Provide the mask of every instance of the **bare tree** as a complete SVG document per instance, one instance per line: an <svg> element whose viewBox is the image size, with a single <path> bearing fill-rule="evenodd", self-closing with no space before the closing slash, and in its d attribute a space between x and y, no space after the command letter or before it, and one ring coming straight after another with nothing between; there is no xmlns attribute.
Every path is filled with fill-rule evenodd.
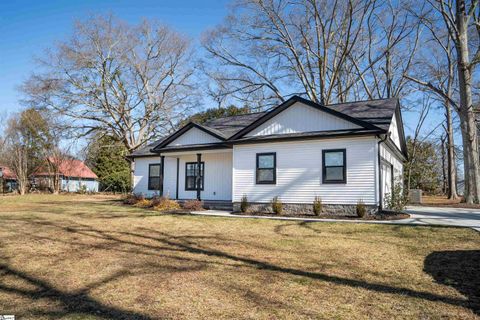
<svg viewBox="0 0 480 320"><path fill-rule="evenodd" d="M457 176L455 153L454 134L452 107L459 113L458 95L455 91L458 86L455 75L456 71L455 51L453 43L448 35L448 31L441 28L442 23L441 18L434 15L425 15L421 14L417 16L424 26L428 31L422 54L418 56L415 68L412 68L412 73L405 75L405 78L419 85L421 90L425 90L430 92L437 96L444 109L445 119L445 135L447 155L446 156L447 171L446 180L448 185L447 194L449 199L458 199L456 184Z"/></svg>
<svg viewBox="0 0 480 320"><path fill-rule="evenodd" d="M480 26L480 9L478 6L478 0L464 1L466 0L428 0L434 15L438 15L442 23L441 26L447 30L449 39L454 44L458 78L459 102L456 107L460 120L460 125L462 134L465 183L465 199L467 203L478 203L480 199L480 161L475 112L472 99L472 79L476 66L480 60L480 44L479 40ZM443 96L449 104L456 105L452 98L448 91L441 90L436 86L428 83L428 81L417 81L418 83L427 86L438 94ZM470 55L471 47L476 52L473 58Z"/></svg>
<svg viewBox="0 0 480 320"><path fill-rule="evenodd" d="M29 175L29 161L30 163L28 146L25 137L22 133L22 125L18 115L15 115L8 120L8 124L5 130L4 160L6 164L12 171L16 175L18 192L23 195L27 192Z"/></svg>
<svg viewBox="0 0 480 320"><path fill-rule="evenodd" d="M212 63L204 65L205 72L217 85L216 96L230 96L236 99L268 106L277 103L294 94L306 95L311 100L324 104L362 98L392 97L400 94L406 83L403 75L409 68L418 43L418 21L414 21L402 4L388 1L366 0L331 1L323 0L292 1L282 0L243 0L237 2L236 9L223 25L204 35L202 44L210 55Z"/></svg>
<svg viewBox="0 0 480 320"><path fill-rule="evenodd" d="M193 69L190 62L191 54L188 40L165 25L145 22L137 26L131 26L112 17L96 17L76 24L73 36L67 41L61 42L43 58L38 62L42 72L35 74L23 85L22 89L26 96L25 101L36 108L45 108L53 110L66 117L68 126L76 136L85 136L95 132L110 134L123 143L129 151L133 151L152 138L171 131L178 120L182 118L195 97L195 89L191 83Z"/></svg>
<svg viewBox="0 0 480 320"><path fill-rule="evenodd" d="M422 99L421 107L418 113L418 121L415 127L411 145L411 150L409 150L408 164L406 169L406 189L409 193L411 186L411 173L412 169L416 164L416 155L418 144L422 142L430 136L433 131L432 131L422 139L420 137L421 132L429 113L430 113L432 103L427 96Z"/></svg>

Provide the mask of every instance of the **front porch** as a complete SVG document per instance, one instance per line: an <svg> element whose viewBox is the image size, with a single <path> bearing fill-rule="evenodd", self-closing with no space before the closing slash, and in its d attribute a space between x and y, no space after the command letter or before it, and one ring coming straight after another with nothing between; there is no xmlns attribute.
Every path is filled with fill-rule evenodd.
<svg viewBox="0 0 480 320"><path fill-rule="evenodd" d="M169 151L160 153L160 181L158 193L180 201L193 199L202 200L208 208L218 206L225 208L230 208L232 199L232 149L216 149L214 150L197 150L178 152L180 151Z"/></svg>

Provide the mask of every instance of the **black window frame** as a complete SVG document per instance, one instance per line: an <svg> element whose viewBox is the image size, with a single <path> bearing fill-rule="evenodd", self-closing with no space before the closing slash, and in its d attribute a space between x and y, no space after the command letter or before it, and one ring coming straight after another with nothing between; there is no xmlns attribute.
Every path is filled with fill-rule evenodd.
<svg viewBox="0 0 480 320"><path fill-rule="evenodd" d="M161 190L162 178L162 170L161 165L160 163L156 163L154 164L149 164L148 181L148 190L151 191L157 191ZM151 168L154 166L158 166L159 168L159 175L157 176L151 176ZM156 178L159 180L158 189L156 189L153 187L152 186L152 178Z"/></svg>
<svg viewBox="0 0 480 320"><path fill-rule="evenodd" d="M256 184L276 184L277 178L277 173L276 175L277 167L276 156L276 152L269 152L267 153L257 153L256 156ZM273 156L273 168L259 168L259 157L262 156ZM271 181L259 180L259 171L261 170L273 170L273 180Z"/></svg>
<svg viewBox="0 0 480 320"><path fill-rule="evenodd" d="M188 187L187 181L189 176L187 176L187 171L188 165L196 165L199 163L197 162L186 162L185 165L185 191L196 191L197 189L195 185L194 186L194 188L188 188L187 185ZM201 162L200 163L200 172L201 182L201 186L200 190L202 191L204 190L204 186L205 166L205 162L203 161ZM195 178L195 182L194 184L196 184L196 180ZM196 174L195 176L192 177L196 177Z"/></svg>
<svg viewBox="0 0 480 320"><path fill-rule="evenodd" d="M342 149L328 149L322 150L322 183L325 184L346 184L347 182L347 170L346 153L346 149L344 148ZM326 153L330 153L331 152L342 152L343 154L343 166L326 166L325 161L325 157ZM326 179L326 175L327 167L329 168L333 167L334 168L342 167L343 169L343 179L332 180L328 180Z"/></svg>

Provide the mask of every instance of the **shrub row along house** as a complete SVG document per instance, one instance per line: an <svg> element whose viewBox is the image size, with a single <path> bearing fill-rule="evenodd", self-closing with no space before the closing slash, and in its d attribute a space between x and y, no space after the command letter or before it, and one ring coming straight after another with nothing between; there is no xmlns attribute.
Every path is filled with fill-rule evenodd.
<svg viewBox="0 0 480 320"><path fill-rule="evenodd" d="M174 199L201 199L209 206L232 204L237 211L242 198L246 196L250 204L250 210L263 210L269 206L272 198L277 197L283 202L285 210L294 213L304 213L311 210L314 199L320 197L326 210L336 213L353 213L358 202L363 201L371 214L382 208L395 180L400 179L403 173L403 163L406 159L406 146L399 102L397 98L337 104L325 106L295 96L269 111L214 119L202 125L191 122L170 135L152 143L130 155L134 162L134 192L149 196L164 195Z"/></svg>

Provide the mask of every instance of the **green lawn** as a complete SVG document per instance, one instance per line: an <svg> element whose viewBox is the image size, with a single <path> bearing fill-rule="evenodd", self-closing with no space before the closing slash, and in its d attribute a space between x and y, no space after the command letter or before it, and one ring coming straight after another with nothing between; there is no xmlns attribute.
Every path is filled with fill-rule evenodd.
<svg viewBox="0 0 480 320"><path fill-rule="evenodd" d="M469 229L330 223L309 223L265 220L235 219L181 215L163 215L157 212L124 206L110 197L74 195L70 196L31 195L23 197L0 197L0 314L15 314L20 319L230 319L333 319L474 319L480 317L480 234Z"/></svg>

